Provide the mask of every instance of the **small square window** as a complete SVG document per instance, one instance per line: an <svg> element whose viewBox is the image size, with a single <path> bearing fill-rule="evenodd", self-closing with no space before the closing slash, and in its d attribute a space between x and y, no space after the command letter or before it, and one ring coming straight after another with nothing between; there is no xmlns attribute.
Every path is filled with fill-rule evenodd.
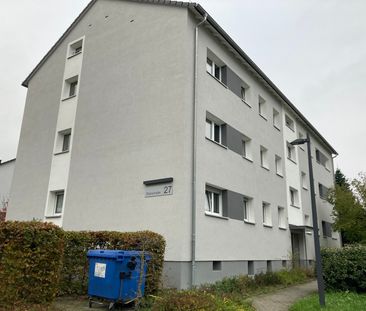
<svg viewBox="0 0 366 311"><path fill-rule="evenodd" d="M325 200L327 199L329 191L329 188L326 187L320 183L318 185L319 190L319 194L320 198L324 199Z"/></svg>
<svg viewBox="0 0 366 311"><path fill-rule="evenodd" d="M68 133L64 135L63 138L63 142L62 151L64 152L69 150L70 144L71 133Z"/></svg>
<svg viewBox="0 0 366 311"><path fill-rule="evenodd" d="M295 127L294 122L287 114L285 117L285 122L287 127L293 131L294 131Z"/></svg>
<svg viewBox="0 0 366 311"><path fill-rule="evenodd" d="M69 48L68 57L71 57L81 53L83 49L83 40L78 40L78 41L73 43L69 45Z"/></svg>
<svg viewBox="0 0 366 311"><path fill-rule="evenodd" d="M329 161L328 157L325 156L320 150L316 149L315 154L316 152L316 161L323 166L328 169L329 169Z"/></svg>
<svg viewBox="0 0 366 311"><path fill-rule="evenodd" d="M75 76L66 80L65 79L63 94L63 98L65 99L76 96L78 92L78 76Z"/></svg>
<svg viewBox="0 0 366 311"><path fill-rule="evenodd" d="M55 151L54 151L56 154L66 152L70 150L71 142L71 129L65 129L67 130L60 131L58 132L56 140Z"/></svg>
<svg viewBox="0 0 366 311"><path fill-rule="evenodd" d="M222 262L220 261L213 261L212 263L212 267L213 271L221 271L222 267Z"/></svg>
<svg viewBox="0 0 366 311"><path fill-rule="evenodd" d="M308 189L308 185L307 176L305 172L301 172L301 182L302 188L306 190Z"/></svg>

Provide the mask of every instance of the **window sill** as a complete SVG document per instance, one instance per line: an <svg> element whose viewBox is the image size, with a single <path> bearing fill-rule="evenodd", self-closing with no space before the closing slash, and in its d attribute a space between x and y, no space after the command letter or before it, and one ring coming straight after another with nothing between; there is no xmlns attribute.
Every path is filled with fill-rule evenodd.
<svg viewBox="0 0 366 311"><path fill-rule="evenodd" d="M248 220L246 220L244 218L244 222L245 224L256 225L256 223Z"/></svg>
<svg viewBox="0 0 366 311"><path fill-rule="evenodd" d="M293 132L295 132L295 130L286 124L286 127L292 131Z"/></svg>
<svg viewBox="0 0 366 311"><path fill-rule="evenodd" d="M276 130L281 131L281 130L278 126L274 125L273 126Z"/></svg>
<svg viewBox="0 0 366 311"><path fill-rule="evenodd" d="M273 228L273 226L272 225L263 223L263 227L269 228Z"/></svg>
<svg viewBox="0 0 366 311"><path fill-rule="evenodd" d="M67 59L70 59L77 56L77 55L82 54L82 51L79 52L74 54L73 54L67 57Z"/></svg>
<svg viewBox="0 0 366 311"><path fill-rule="evenodd" d="M302 189L308 191L308 188L306 187L302 187Z"/></svg>
<svg viewBox="0 0 366 311"><path fill-rule="evenodd" d="M303 147L299 146L299 147L302 151L306 151L305 150Z"/></svg>
<svg viewBox="0 0 366 311"><path fill-rule="evenodd" d="M297 164L296 161L288 157L286 158L292 162L292 163Z"/></svg>
<svg viewBox="0 0 366 311"><path fill-rule="evenodd" d="M227 89L228 89L227 85L226 85L221 81L214 76L210 73L206 71L206 73L219 83L224 87Z"/></svg>
<svg viewBox="0 0 366 311"><path fill-rule="evenodd" d="M64 153L68 153L71 151L69 150L65 150L67 151L63 151L54 153L55 157L57 155L66 154Z"/></svg>
<svg viewBox="0 0 366 311"><path fill-rule="evenodd" d="M279 229L284 231L288 230L286 229L288 228L284 227L279 226Z"/></svg>
<svg viewBox="0 0 366 311"><path fill-rule="evenodd" d="M290 206L295 208L300 209L300 207L292 204L290 204Z"/></svg>
<svg viewBox="0 0 366 311"><path fill-rule="evenodd" d="M205 137L206 139L207 140L223 148L227 150L228 148L228 147L211 139L207 137Z"/></svg>
<svg viewBox="0 0 366 311"><path fill-rule="evenodd" d="M73 98L77 96L78 95L73 95L62 99L61 101L66 101Z"/></svg>
<svg viewBox="0 0 366 311"><path fill-rule="evenodd" d="M270 170L269 168L262 165L260 166L267 171L271 171Z"/></svg>
<svg viewBox="0 0 366 311"><path fill-rule="evenodd" d="M260 118L261 117L266 121L268 121L267 117L266 117L260 113L259 114Z"/></svg>
<svg viewBox="0 0 366 311"><path fill-rule="evenodd" d="M281 174L277 173L276 173L277 176L283 178L285 177Z"/></svg>
<svg viewBox="0 0 366 311"><path fill-rule="evenodd" d="M242 158L252 163L253 163L253 160L247 157L243 156L242 157Z"/></svg>
<svg viewBox="0 0 366 311"><path fill-rule="evenodd" d="M58 214L54 215L50 215L44 217L47 219L52 219L61 218L62 216L62 214Z"/></svg>
<svg viewBox="0 0 366 311"><path fill-rule="evenodd" d="M311 231L307 231L306 234L308 235L312 235L312 232Z"/></svg>
<svg viewBox="0 0 366 311"><path fill-rule="evenodd" d="M207 212L205 212L205 215L211 217L217 218L225 220L227 220L230 218L226 217L220 215Z"/></svg>
<svg viewBox="0 0 366 311"><path fill-rule="evenodd" d="M333 237L332 236L332 240L339 240L337 238Z"/></svg>
<svg viewBox="0 0 366 311"><path fill-rule="evenodd" d="M252 107L251 105L247 103L248 102L243 99L241 99L243 103L245 103L249 108L253 108Z"/></svg>

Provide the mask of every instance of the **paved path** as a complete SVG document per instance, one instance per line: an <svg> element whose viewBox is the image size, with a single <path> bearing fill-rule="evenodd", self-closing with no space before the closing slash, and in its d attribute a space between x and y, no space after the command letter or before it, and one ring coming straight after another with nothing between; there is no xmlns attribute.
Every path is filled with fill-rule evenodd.
<svg viewBox="0 0 366 311"><path fill-rule="evenodd" d="M309 295L317 291L317 284L315 280L311 282L307 283L280 290L274 293L261 295L257 296L253 298L253 304L254 308L258 311L287 311L292 304L299 299Z"/></svg>

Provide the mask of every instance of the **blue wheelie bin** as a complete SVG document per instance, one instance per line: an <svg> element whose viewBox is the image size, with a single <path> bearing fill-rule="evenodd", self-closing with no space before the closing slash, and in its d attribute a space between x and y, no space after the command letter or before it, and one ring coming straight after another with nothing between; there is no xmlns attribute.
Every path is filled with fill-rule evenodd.
<svg viewBox="0 0 366 311"><path fill-rule="evenodd" d="M89 283L88 287L89 307L91 308L94 303L100 303L101 300L109 302L109 309L112 310L115 303L129 303L144 295L146 273L148 263L152 257L148 253L139 251L107 250L89 250L87 254L89 262Z"/></svg>

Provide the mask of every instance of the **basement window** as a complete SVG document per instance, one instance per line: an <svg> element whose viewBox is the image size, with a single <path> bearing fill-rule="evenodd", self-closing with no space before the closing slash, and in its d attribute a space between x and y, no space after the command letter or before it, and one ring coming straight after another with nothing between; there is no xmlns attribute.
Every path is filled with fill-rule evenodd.
<svg viewBox="0 0 366 311"><path fill-rule="evenodd" d="M220 261L213 261L212 263L212 267L213 271L221 271L222 269L222 262Z"/></svg>

